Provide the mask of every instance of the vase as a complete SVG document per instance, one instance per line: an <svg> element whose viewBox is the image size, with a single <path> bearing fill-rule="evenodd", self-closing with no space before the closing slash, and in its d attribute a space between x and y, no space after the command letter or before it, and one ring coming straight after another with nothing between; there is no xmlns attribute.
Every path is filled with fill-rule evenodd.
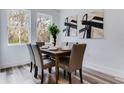
<svg viewBox="0 0 124 93"><path fill-rule="evenodd" d="M53 36L54 41L53 43L55 47L56 45L56 35Z"/></svg>

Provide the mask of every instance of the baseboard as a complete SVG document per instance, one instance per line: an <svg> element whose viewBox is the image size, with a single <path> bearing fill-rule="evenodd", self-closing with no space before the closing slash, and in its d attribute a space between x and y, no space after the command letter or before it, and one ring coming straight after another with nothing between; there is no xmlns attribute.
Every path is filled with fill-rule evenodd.
<svg viewBox="0 0 124 93"><path fill-rule="evenodd" d="M16 62L4 62L8 64L2 64L0 65L0 69L11 67L22 65L29 64L30 63L30 59L28 57L27 59L15 61Z"/></svg>
<svg viewBox="0 0 124 93"><path fill-rule="evenodd" d="M88 62L90 63L88 63L83 66L91 69L96 70L103 73L113 76L117 79L123 79L124 81L124 73L119 71L115 69L110 68L103 66L95 64Z"/></svg>

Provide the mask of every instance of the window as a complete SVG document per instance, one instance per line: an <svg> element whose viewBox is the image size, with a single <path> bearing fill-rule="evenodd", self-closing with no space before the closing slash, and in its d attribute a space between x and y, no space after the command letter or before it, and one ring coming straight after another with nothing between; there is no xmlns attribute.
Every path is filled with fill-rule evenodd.
<svg viewBox="0 0 124 93"><path fill-rule="evenodd" d="M38 13L37 14L37 41L40 42L50 42L50 35L48 31L48 27L52 22L52 16L44 14Z"/></svg>
<svg viewBox="0 0 124 93"><path fill-rule="evenodd" d="M31 34L30 36L31 32L30 34L31 30L31 15L30 11L26 10L9 10L7 15L8 23L8 44L13 45L18 45L30 43L31 39L30 41L31 36L30 38Z"/></svg>

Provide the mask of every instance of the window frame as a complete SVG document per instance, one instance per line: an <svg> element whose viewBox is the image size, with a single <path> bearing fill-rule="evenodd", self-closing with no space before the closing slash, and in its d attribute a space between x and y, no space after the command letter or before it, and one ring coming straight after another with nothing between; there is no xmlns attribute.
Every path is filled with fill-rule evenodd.
<svg viewBox="0 0 124 93"><path fill-rule="evenodd" d="M37 12L36 15L36 41L38 41L38 37L37 32L38 34L37 23L37 19L39 15L44 16L48 16L50 19L51 20L50 25L53 23L53 19L52 15L39 12ZM51 33L49 36L50 40L47 42L44 43L47 44L48 44L52 42Z"/></svg>
<svg viewBox="0 0 124 93"><path fill-rule="evenodd" d="M6 10L7 20L7 45L10 46L23 46L27 44L30 44L31 42L31 11L26 9L8 9L10 10ZM28 14L29 19L28 22L28 30L29 28L28 35L28 43L21 43L19 39L19 43L9 43L9 15L10 11L12 11L13 10L19 11L22 10L26 10L26 11ZM14 26L13 25L13 27L14 27ZM18 27L19 27L19 26L18 25Z"/></svg>

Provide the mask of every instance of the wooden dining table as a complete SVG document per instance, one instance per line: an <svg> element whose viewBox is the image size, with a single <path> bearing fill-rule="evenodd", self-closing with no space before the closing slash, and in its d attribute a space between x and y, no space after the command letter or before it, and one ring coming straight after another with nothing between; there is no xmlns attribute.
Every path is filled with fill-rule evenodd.
<svg viewBox="0 0 124 93"><path fill-rule="evenodd" d="M41 48L42 53L46 54L54 58L55 60L55 64L56 78L56 85L58 83L59 75L59 68L58 64L59 62L59 58L65 56L70 56L71 50L72 49L66 50L59 49L55 50L43 49Z"/></svg>

